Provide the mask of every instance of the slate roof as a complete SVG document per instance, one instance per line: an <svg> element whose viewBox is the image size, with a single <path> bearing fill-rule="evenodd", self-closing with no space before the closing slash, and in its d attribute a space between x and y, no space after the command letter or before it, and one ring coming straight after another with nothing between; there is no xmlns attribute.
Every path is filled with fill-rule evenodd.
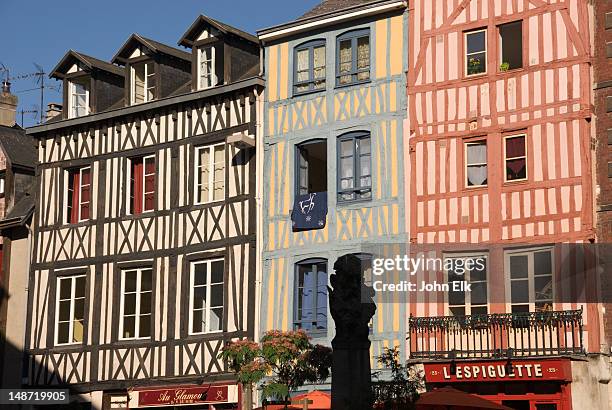
<svg viewBox="0 0 612 410"><path fill-rule="evenodd" d="M191 54L184 51L153 40L149 39L138 34L133 33L114 56L111 61L117 64L124 64L127 59L127 54L128 50L131 50L131 46L133 42L139 42L155 52L159 52L181 59L191 62Z"/></svg>
<svg viewBox="0 0 612 410"><path fill-rule="evenodd" d="M322 0L320 4L319 4L303 15L299 19L311 18L353 7L363 5L368 3L377 2L372 0Z"/></svg>
<svg viewBox="0 0 612 410"><path fill-rule="evenodd" d="M37 152L33 137L27 135L23 129L17 125L12 127L0 126L0 145L13 166L19 166L34 169L37 161Z"/></svg>
<svg viewBox="0 0 612 410"><path fill-rule="evenodd" d="M103 70L119 76L124 76L124 70L118 66L74 50L69 50L61 60L51 72L50 77L55 78L63 78L70 62L75 59L80 61L89 68Z"/></svg>
<svg viewBox="0 0 612 410"><path fill-rule="evenodd" d="M25 195L14 205L0 222L0 229L4 229L11 228L17 226L23 225L30 217L33 213L35 205L34 197L31 195Z"/></svg>
<svg viewBox="0 0 612 410"><path fill-rule="evenodd" d="M257 37L253 35L227 24L214 19L205 15L199 15L178 42L178 44L187 47L191 47L191 43L194 41L194 37L203 24L207 24L214 27L223 33L227 34L227 33L235 35L255 44L259 44L259 41Z"/></svg>

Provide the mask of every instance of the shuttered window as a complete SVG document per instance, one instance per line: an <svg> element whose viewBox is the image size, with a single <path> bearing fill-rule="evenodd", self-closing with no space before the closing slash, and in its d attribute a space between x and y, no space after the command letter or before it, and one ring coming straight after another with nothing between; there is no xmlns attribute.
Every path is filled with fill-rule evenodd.
<svg viewBox="0 0 612 410"><path fill-rule="evenodd" d="M323 259L309 259L296 264L295 291L294 324L294 329L303 329L309 332L321 332L327 330L327 315L328 285L327 260Z"/></svg>
<svg viewBox="0 0 612 410"><path fill-rule="evenodd" d="M155 206L155 186L156 166L154 154L148 156L140 157L131 159L130 176L130 214L136 214L154 210Z"/></svg>
<svg viewBox="0 0 612 410"><path fill-rule="evenodd" d="M66 213L66 223L76 223L90 219L91 201L91 167L83 167L83 168L68 170L68 177L67 198Z"/></svg>

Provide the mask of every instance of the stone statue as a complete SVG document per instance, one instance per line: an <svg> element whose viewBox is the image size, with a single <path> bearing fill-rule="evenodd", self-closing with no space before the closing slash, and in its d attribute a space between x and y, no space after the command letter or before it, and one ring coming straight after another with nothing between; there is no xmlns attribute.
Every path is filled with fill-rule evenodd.
<svg viewBox="0 0 612 410"><path fill-rule="evenodd" d="M336 326L336 334L332 342L333 353L332 370L332 410L372 410L373 399L371 385L369 323L376 309L373 299L374 292L372 288L365 285L363 275L365 261L353 254L341 256L334 264L335 274L331 275L329 292L330 310Z"/></svg>

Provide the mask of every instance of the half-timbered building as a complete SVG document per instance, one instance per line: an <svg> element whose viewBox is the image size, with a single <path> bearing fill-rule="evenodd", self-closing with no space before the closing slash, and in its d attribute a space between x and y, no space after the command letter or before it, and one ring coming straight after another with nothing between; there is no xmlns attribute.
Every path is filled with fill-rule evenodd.
<svg viewBox="0 0 612 410"><path fill-rule="evenodd" d="M405 229L402 132L406 113L405 82L407 43L406 9L403 1L325 0L296 20L259 31L258 35L263 44L265 81L264 137L260 142L264 157L260 178L265 181L263 194L261 331L305 329L315 343L330 344L335 332L328 304L328 285L335 261L344 254L360 254L366 261L369 256L362 249L362 243L396 243L404 241ZM404 344L404 306L387 304L379 306L371 325L372 357L379 355L384 348Z"/></svg>
<svg viewBox="0 0 612 410"><path fill-rule="evenodd" d="M259 76L259 45L256 37L205 16L199 16L179 41L180 50L133 33L109 63L75 51L69 51L50 75L64 83L63 115L27 131L38 140L38 192L34 222L36 230L29 290L26 344L29 357L27 376L29 386L68 386L77 399L104 409L196 405L189 408L237 409L241 393L225 363L217 358L223 345L232 339L255 336L255 229L256 225L255 176L256 107L264 86Z"/></svg>
<svg viewBox="0 0 612 410"><path fill-rule="evenodd" d="M591 52L592 2L544 0L411 0L407 87L408 107L405 153L408 233L415 250L425 244L434 254L462 260L477 256L485 259L484 265L459 274L453 271L422 272L416 280L467 281L472 285L472 292L423 294L409 303L407 352L411 361L423 363L428 388L448 384L517 409L556 409L609 408L608 383L611 375L601 326L603 309L598 294L601 284L599 276L586 273L591 249L559 243L587 244L595 240L594 222L593 147L591 143Z"/></svg>

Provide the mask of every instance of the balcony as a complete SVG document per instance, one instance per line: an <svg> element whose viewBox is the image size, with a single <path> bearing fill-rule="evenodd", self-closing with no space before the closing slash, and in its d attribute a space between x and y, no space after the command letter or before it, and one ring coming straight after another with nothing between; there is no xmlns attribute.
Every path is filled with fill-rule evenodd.
<svg viewBox="0 0 612 410"><path fill-rule="evenodd" d="M582 324L582 310L568 310L566 311L549 311L503 314L474 315L469 316L419 317L409 317L409 325L410 359L436 360L461 358L466 359L557 356L566 355L580 355L585 353L583 342Z"/></svg>

